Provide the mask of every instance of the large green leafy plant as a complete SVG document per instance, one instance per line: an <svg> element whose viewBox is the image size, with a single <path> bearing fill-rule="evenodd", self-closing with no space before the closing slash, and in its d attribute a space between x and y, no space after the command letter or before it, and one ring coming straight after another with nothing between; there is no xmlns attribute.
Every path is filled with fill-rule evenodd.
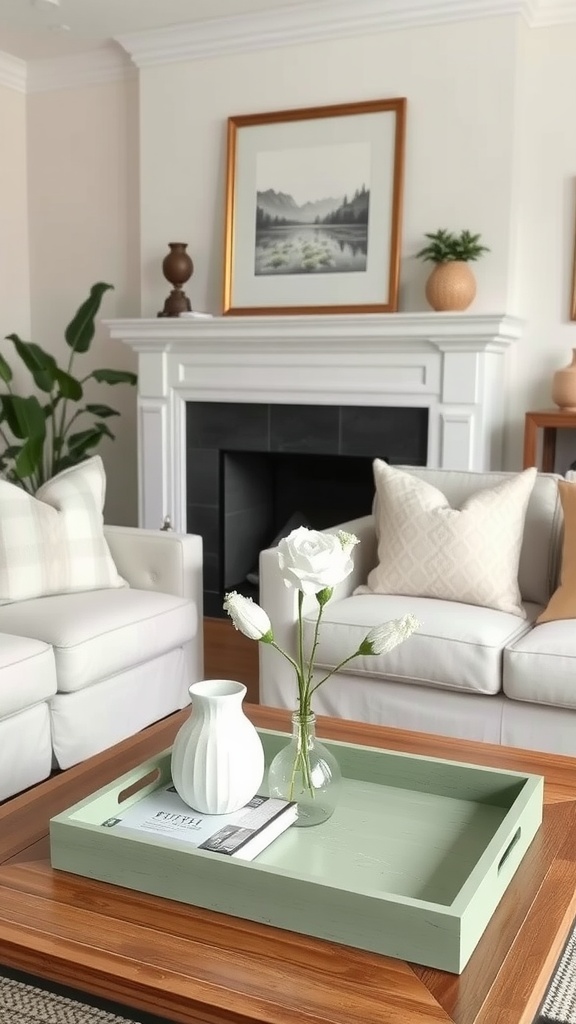
<svg viewBox="0 0 576 1024"><path fill-rule="evenodd" d="M24 342L16 333L6 336L32 377L39 395L21 396L14 393L12 369L4 356L0 353L0 379L7 389L0 397L0 438L6 445L0 459L0 475L34 493L42 483L69 466L77 464L90 455L104 437L115 438L106 421L120 413L105 404L84 402L84 386L89 382L136 385L136 375L128 371L97 369L78 377L73 375L75 358L89 351L95 332L95 319L105 292L114 286L96 282L66 328L65 337L70 353L66 368L60 367L55 358L33 342Z"/></svg>

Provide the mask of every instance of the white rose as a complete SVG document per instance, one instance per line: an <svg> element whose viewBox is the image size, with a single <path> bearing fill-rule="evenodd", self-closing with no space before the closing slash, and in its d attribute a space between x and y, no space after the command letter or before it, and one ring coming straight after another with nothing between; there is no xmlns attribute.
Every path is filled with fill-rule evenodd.
<svg viewBox="0 0 576 1024"><path fill-rule="evenodd" d="M273 632L270 620L265 611L251 599L237 593L233 591L225 595L224 608L231 618L234 626L250 639L269 642L273 639Z"/></svg>
<svg viewBox="0 0 576 1024"><path fill-rule="evenodd" d="M353 563L350 557L350 551L354 545L351 541L352 535L345 535L346 539L344 544L336 534L324 533L300 527L290 533L288 537L281 540L278 546L278 554L279 566L286 586L292 586L307 594L315 594L327 588L332 588L349 576L353 569Z"/></svg>
<svg viewBox="0 0 576 1024"><path fill-rule="evenodd" d="M407 639L421 625L413 615L409 614L400 619L392 620L374 627L369 632L360 646L359 654L366 655L377 655L387 653Z"/></svg>

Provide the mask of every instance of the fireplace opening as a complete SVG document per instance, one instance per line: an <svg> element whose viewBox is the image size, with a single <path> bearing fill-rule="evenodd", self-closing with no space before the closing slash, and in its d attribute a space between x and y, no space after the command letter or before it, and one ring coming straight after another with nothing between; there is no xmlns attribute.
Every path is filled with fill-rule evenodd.
<svg viewBox="0 0 576 1024"><path fill-rule="evenodd" d="M223 453L223 481L224 505L221 548L224 590L234 589L258 599L258 559L261 549L270 546L299 525L321 530L370 512L373 495L372 460L364 457L241 453Z"/></svg>
<svg viewBox="0 0 576 1024"><path fill-rule="evenodd" d="M271 546L278 536L301 524L320 530L370 513L374 492L372 463L375 456L396 464L426 465L427 457L428 410L420 408L389 408L290 406L232 403L187 403L187 530L202 535L204 551L204 615L221 618L224 592L234 589L258 600L258 560L261 549Z"/></svg>

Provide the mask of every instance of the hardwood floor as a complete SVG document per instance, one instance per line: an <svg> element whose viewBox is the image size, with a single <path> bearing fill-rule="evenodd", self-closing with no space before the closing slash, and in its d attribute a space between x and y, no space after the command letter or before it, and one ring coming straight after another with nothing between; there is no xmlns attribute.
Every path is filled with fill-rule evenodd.
<svg viewBox="0 0 576 1024"><path fill-rule="evenodd" d="M247 687L246 703L258 703L258 670L259 656L258 643L247 638L232 625L230 619L204 618L204 678L216 678L233 679L244 683Z"/></svg>

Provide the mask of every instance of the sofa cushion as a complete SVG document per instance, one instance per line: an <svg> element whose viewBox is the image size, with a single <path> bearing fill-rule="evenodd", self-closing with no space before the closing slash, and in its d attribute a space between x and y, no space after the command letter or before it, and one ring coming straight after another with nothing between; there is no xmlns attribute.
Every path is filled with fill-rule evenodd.
<svg viewBox="0 0 576 1024"><path fill-rule="evenodd" d="M118 573L103 533L103 508L105 493L105 476L102 461L99 456L95 456L62 472L39 488L34 497L14 484L0 480L0 603L26 600L48 595L94 589L123 587L127 585Z"/></svg>
<svg viewBox="0 0 576 1024"><path fill-rule="evenodd" d="M505 646L524 634L529 627L528 622L512 614L462 603L442 601L430 598L375 595L358 595L329 603L325 606L320 629L320 639L315 663L320 669L334 667L356 650L370 628L380 623L411 613L420 621L420 628L402 644L386 655L359 657L350 662L344 671L354 674L462 691L489 694L496 694L501 688L502 651ZM309 654L312 642L315 619L313 615L304 619L306 646ZM540 610L539 606L528 605L526 615L533 620Z"/></svg>
<svg viewBox="0 0 576 1024"><path fill-rule="evenodd" d="M518 581L518 573L526 510L536 476L536 469L528 469L490 488L481 489L466 500L459 509L453 509L442 491L427 482L388 465L380 460L375 460L376 506L375 514L379 564L368 575L367 589L374 593L411 595L477 605L524 617Z"/></svg>
<svg viewBox="0 0 576 1024"><path fill-rule="evenodd" d="M187 642L195 636L198 626L197 608L192 600L166 594L125 588L108 590L98 590L71 595L59 595L0 607L0 629L28 637L34 636L53 646L56 665L58 692L73 692L132 667L151 660Z"/></svg>
<svg viewBox="0 0 576 1024"><path fill-rule="evenodd" d="M560 585L552 596L547 606L538 618L538 622L542 623L554 620L576 618L576 483L569 483L565 481L559 481L558 487L564 515L564 531L560 577Z"/></svg>
<svg viewBox="0 0 576 1024"><path fill-rule="evenodd" d="M515 700L567 708L576 708L576 627L570 619L539 624L509 645L504 652L503 667L503 689L506 695Z"/></svg>
<svg viewBox="0 0 576 1024"><path fill-rule="evenodd" d="M563 518L557 483L560 478L557 474L538 473L534 485L527 508L518 576L520 589L523 601L545 606L557 585L558 566L560 561ZM400 466L401 470L438 488L446 497L453 508L460 508L467 499L483 488L492 488L514 476L511 472L451 470L426 467Z"/></svg>
<svg viewBox="0 0 576 1024"><path fill-rule="evenodd" d="M38 640L2 633L0 637L0 720L48 699L56 693L56 671L53 651L49 645Z"/></svg>

